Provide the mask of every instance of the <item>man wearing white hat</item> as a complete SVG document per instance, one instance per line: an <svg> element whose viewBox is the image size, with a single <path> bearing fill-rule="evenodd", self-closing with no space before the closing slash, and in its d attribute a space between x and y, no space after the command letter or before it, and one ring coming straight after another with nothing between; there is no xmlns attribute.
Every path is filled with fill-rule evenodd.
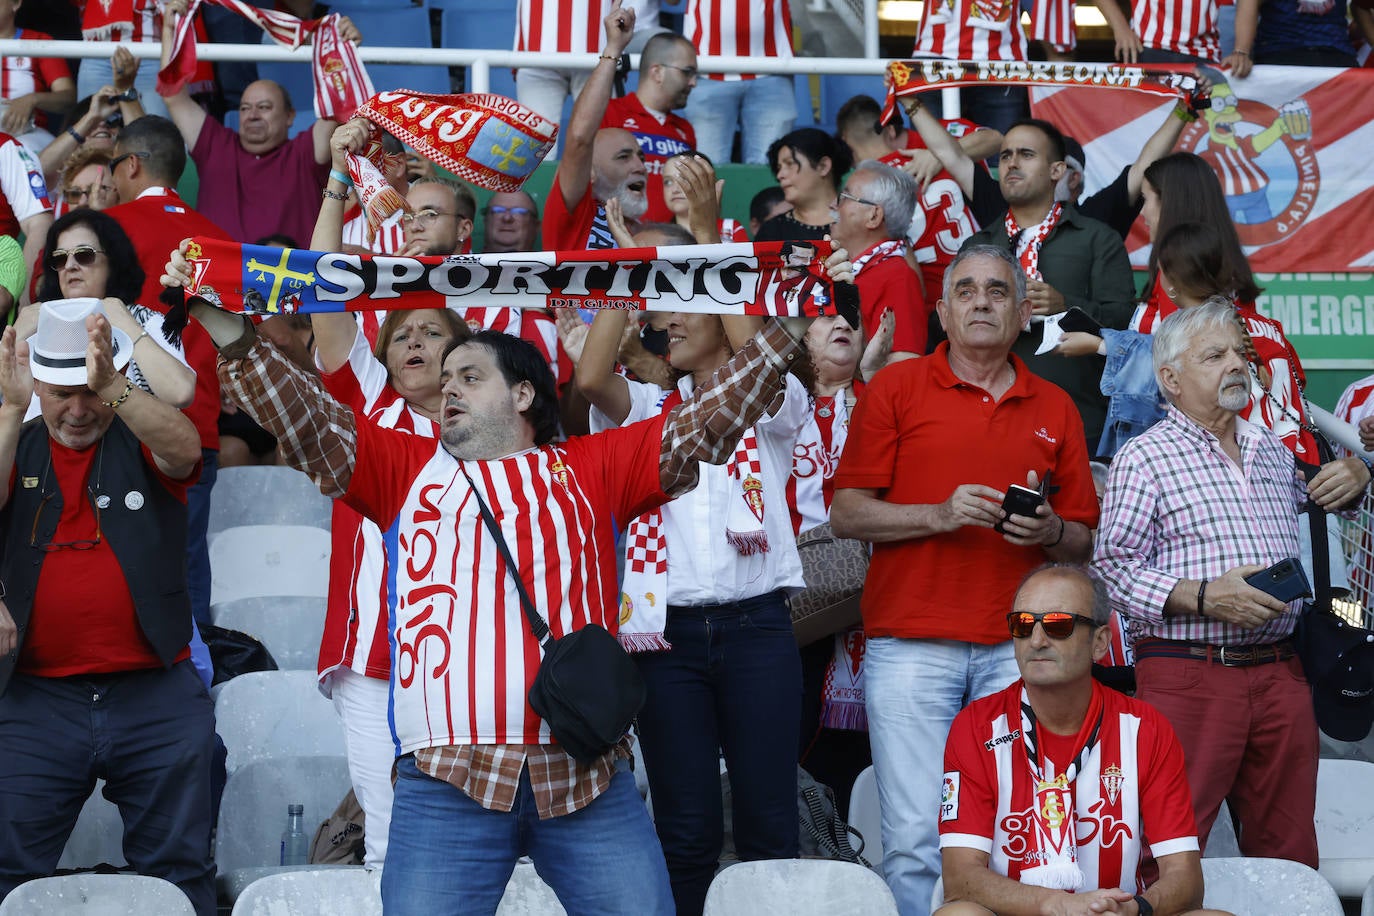
<svg viewBox="0 0 1374 916"><path fill-rule="evenodd" d="M177 883L203 916L215 913L214 866L209 853L213 706L189 659L191 616L184 561L186 489L195 481L201 455L196 427L182 413L137 387L122 373L134 349L128 335L112 329L97 299L76 299L43 303L35 335L20 343L12 326L0 338L0 469L4 551L0 558L0 749L0 899L22 881L52 874L95 778L106 779L105 796L120 806L125 826L124 854L134 870ZM41 403L42 421L22 422L33 393Z"/></svg>

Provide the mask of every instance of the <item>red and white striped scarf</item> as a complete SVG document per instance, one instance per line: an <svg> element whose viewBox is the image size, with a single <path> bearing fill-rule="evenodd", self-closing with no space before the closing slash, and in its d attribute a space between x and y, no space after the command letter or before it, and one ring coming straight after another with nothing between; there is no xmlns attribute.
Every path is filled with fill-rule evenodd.
<svg viewBox="0 0 1374 916"><path fill-rule="evenodd" d="M621 598L618 637L627 651L634 652L671 649L663 635L666 623L668 587L668 552L661 508L656 508L632 520L626 531L626 559ZM738 489L728 508L725 538L740 555L749 556L770 550L764 523L764 493L756 432L751 426L742 436L725 470ZM661 412L667 413L684 401L678 389L668 394L662 402Z"/></svg>
<svg viewBox="0 0 1374 916"><path fill-rule="evenodd" d="M890 239L878 243L852 261L852 272L856 278L863 268L871 262L880 262L892 257L901 257L905 255L906 239Z"/></svg>
<svg viewBox="0 0 1374 916"><path fill-rule="evenodd" d="M1015 252L1027 277L1040 281L1042 277L1038 269L1038 260L1042 244L1062 217L1063 207L1061 203L1055 202L1040 224L1030 231L1023 227L1019 227L1010 209L1006 213L1005 226L1008 237L1015 246Z"/></svg>
<svg viewBox="0 0 1374 916"><path fill-rule="evenodd" d="M190 0L187 12L178 18L169 62L158 74L158 92L162 95L173 95L191 78L196 66L196 39L193 25L195 14L204 1L233 11L258 25L277 43L295 49L310 40L313 46L312 65L314 76L314 107L317 118L342 122L351 118L358 107L373 94L370 78L351 43L340 40L338 34L339 14L330 14L321 19L303 20L286 13L259 9L241 0Z"/></svg>

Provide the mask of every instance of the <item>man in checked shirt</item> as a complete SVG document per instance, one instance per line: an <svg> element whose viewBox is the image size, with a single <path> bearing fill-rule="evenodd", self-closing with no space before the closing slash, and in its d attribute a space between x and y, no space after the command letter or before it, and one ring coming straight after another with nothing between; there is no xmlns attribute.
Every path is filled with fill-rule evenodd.
<svg viewBox="0 0 1374 916"><path fill-rule="evenodd" d="M1298 553L1299 512L1308 499L1329 510L1344 508L1363 497L1370 472L1359 462L1330 462L1304 485L1293 456L1272 432L1237 417L1249 400L1249 378L1240 330L1230 306L1205 305L1170 315L1154 334L1153 353L1156 378L1170 405L1166 418L1119 451L1112 464L1092 564L1108 583L1114 606L1126 619L1134 646L1139 698L1153 704L1168 718L1183 746L1200 839L1204 846L1223 799L1238 822L1243 855L1292 859L1315 868L1318 861L1314 824L1318 739L1310 692L1290 638L1302 601L1287 604L1246 583L1243 578Z"/></svg>
<svg viewBox="0 0 1374 916"><path fill-rule="evenodd" d="M377 427L326 396L318 384L256 335L250 322L194 299L191 311L220 348L220 379L228 395L276 437L285 461L308 473L326 495L342 499L385 530L392 590L392 729L397 755L393 815L381 892L386 913L495 913L518 857L529 855L569 912L666 916L674 910L663 853L629 771L629 736L589 765L577 763L557 745L526 699L541 656L525 620L512 578L483 522L464 471L496 517L532 601L557 637L592 622L616 632L618 595L613 527L697 486L699 462L725 463L745 429L776 407L810 319L786 318L769 322L680 407L641 422L559 443L555 378L531 343L486 330L445 351L441 376L443 401L438 442ZM846 252L837 249L828 261L833 281L852 282ZM175 252L165 284L190 283L189 265Z"/></svg>

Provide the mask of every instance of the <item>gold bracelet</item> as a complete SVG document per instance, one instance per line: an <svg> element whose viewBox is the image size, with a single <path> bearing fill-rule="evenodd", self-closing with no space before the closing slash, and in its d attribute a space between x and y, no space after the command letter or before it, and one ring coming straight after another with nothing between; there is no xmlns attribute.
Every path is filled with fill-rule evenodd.
<svg viewBox="0 0 1374 916"><path fill-rule="evenodd" d="M103 401L102 403L113 409L118 409L130 396L135 387L131 379L126 378L126 386L123 392L119 397L112 401Z"/></svg>
<svg viewBox="0 0 1374 916"><path fill-rule="evenodd" d="M598 59L601 60L618 61L620 59L619 55L608 55L603 53L598 56Z"/></svg>

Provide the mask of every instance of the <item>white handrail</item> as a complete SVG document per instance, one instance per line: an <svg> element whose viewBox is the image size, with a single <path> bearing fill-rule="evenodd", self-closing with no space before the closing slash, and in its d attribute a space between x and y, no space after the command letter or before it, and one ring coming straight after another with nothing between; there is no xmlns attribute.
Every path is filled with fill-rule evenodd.
<svg viewBox="0 0 1374 916"><path fill-rule="evenodd" d="M490 83L482 68L531 67L590 70L597 64L597 55L581 54L521 52L490 49L455 49L376 47L365 45L358 46L358 56L364 63L416 64L474 67L471 91L488 91ZM883 75L887 64L885 60L858 58L831 58L717 57L703 56L697 60L701 72L730 73L853 75ZM0 56L18 56L80 58L108 58L122 45L140 59L160 59L160 44L148 42L127 44L95 41L38 41L0 40ZM308 45L294 50L274 44L198 43L197 58L209 61L232 61L309 62L311 53ZM633 55L631 65L638 67L638 55Z"/></svg>

